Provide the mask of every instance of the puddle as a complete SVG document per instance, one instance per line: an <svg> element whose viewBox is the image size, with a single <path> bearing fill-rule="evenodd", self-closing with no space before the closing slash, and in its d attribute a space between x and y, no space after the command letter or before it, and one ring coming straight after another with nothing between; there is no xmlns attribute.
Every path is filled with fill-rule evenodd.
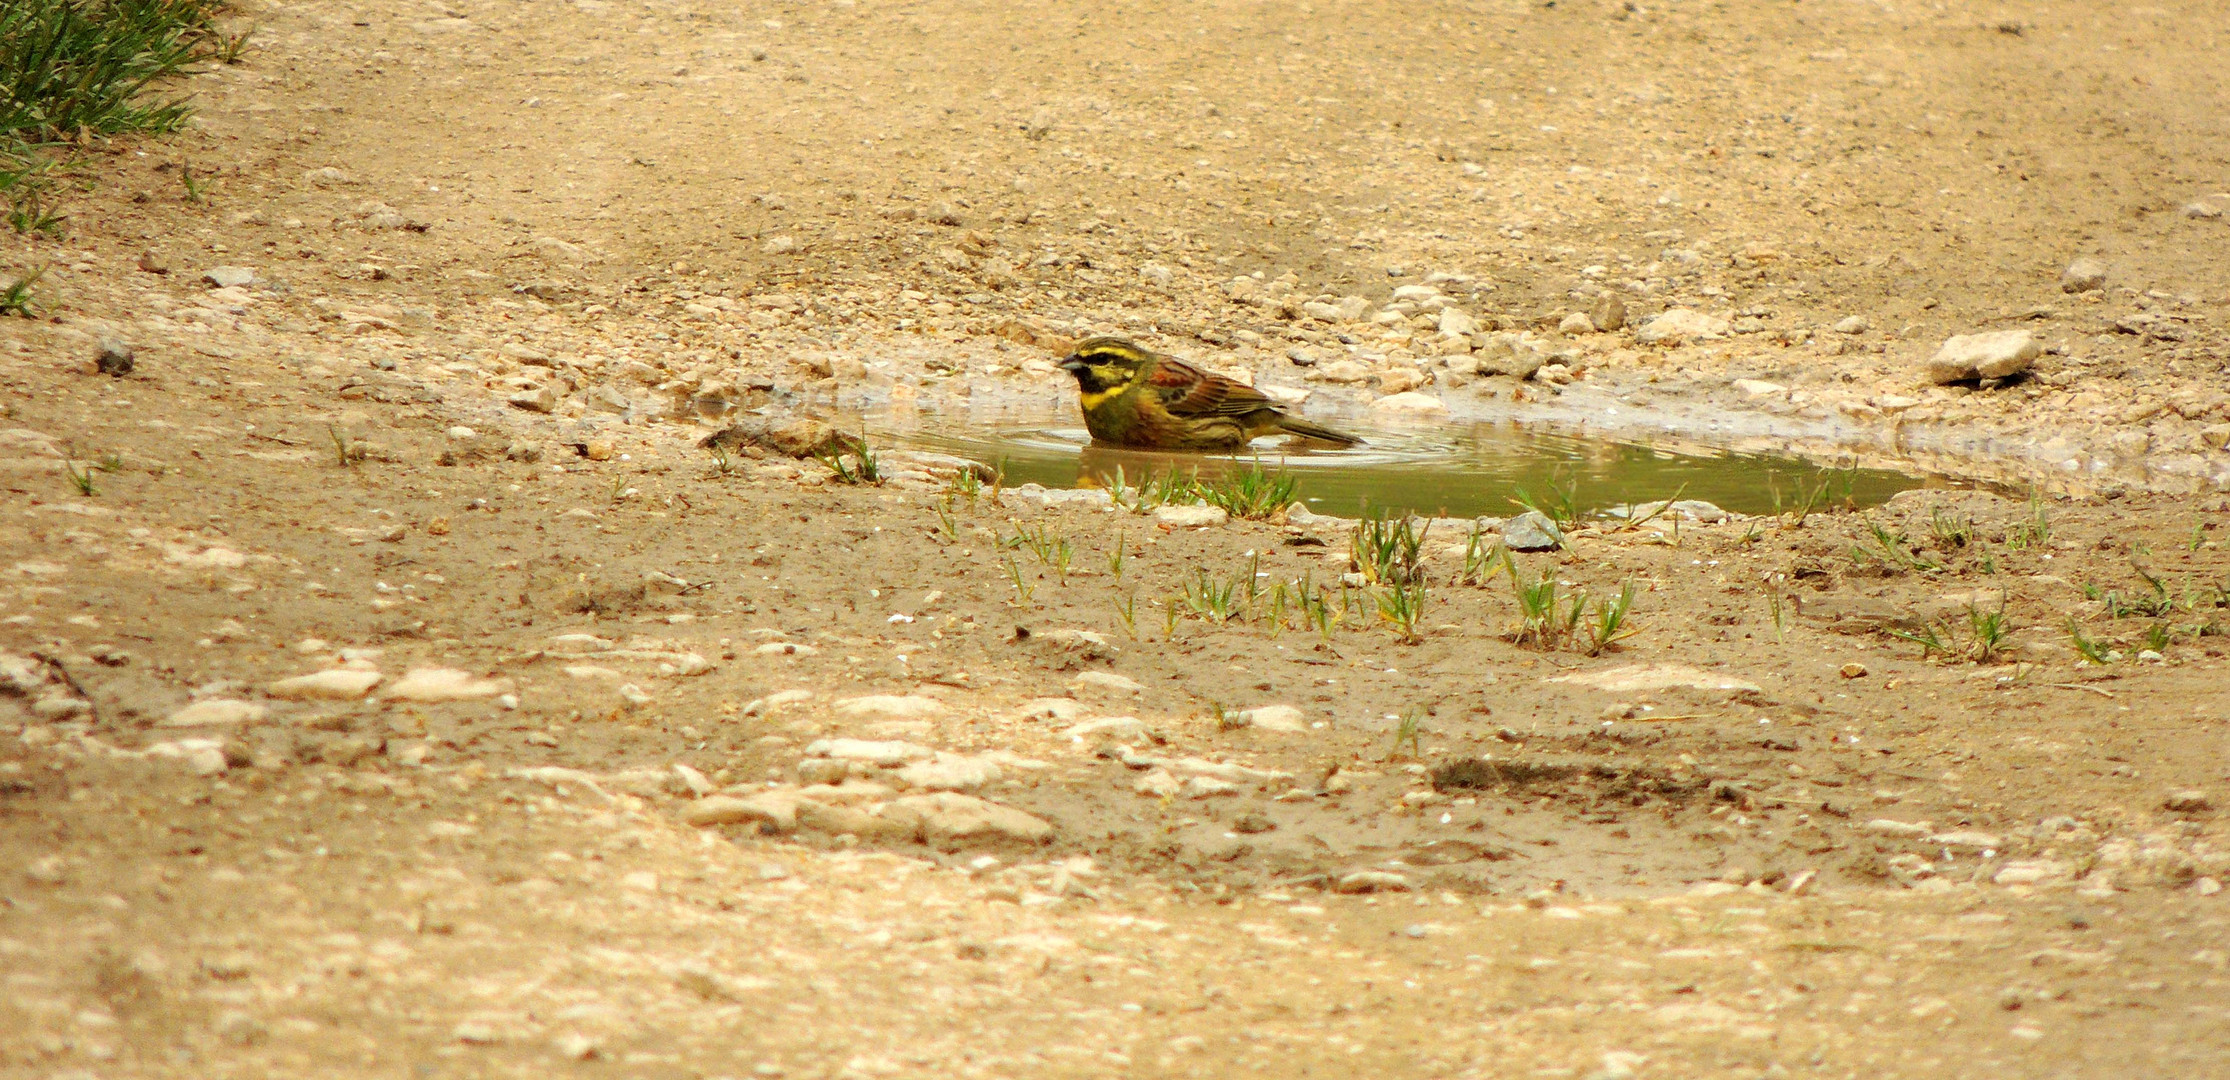
<svg viewBox="0 0 2230 1080"><path fill-rule="evenodd" d="M1235 456L1157 453L1092 446L1085 430L1062 419L1039 424L994 423L957 431L940 429L926 418L920 427L878 434L901 445L965 457L1003 469L1008 485L1038 483L1049 488L1110 487L1119 475L1134 486L1144 476L1177 471L1210 480L1255 461L1290 472L1297 479L1299 497L1316 512L1355 517L1368 508L1442 517L1508 516L1518 508L1512 499L1521 488L1539 498L1572 484L1574 502L1586 514L1669 497L1707 500L1733 512L1762 515L1796 503L1824 482L1831 502L1866 507L1918 486L1948 486L1945 479L1879 469L1822 467L1799 458L1718 451L1683 441L1671 444L1574 435L1508 421L1451 424L1423 432L1343 426L1368 440L1365 446L1343 450L1287 450L1272 439L1258 442L1254 453Z"/></svg>

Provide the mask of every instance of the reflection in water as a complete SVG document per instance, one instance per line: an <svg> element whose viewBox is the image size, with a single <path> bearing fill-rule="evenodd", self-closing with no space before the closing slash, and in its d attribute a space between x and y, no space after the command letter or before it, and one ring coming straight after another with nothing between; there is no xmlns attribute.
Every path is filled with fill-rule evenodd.
<svg viewBox="0 0 2230 1080"><path fill-rule="evenodd" d="M1266 468L1283 468L1298 478L1301 499L1318 512L1354 517L1366 507L1436 516L1506 516L1516 509L1513 496L1521 487L1537 496L1572 484L1575 501L1586 512L1674 496L1709 501L1731 511L1762 514L1797 504L1825 483L1827 501L1867 506L1928 481L1887 470L1823 469L1799 459L1688 448L1679 453L1638 443L1566 436L1505 424L1481 424L1438 431L1429 437L1395 432L1363 432L1369 444L1345 450L1287 449L1264 439L1249 456L1161 453L1094 446L1081 428L1021 427L962 433L923 429L897 435L902 444L958 455L1003 468L1008 485L1036 483L1049 487L1112 486L1119 473L1133 487L1144 477L1174 470L1211 480L1260 460Z"/></svg>

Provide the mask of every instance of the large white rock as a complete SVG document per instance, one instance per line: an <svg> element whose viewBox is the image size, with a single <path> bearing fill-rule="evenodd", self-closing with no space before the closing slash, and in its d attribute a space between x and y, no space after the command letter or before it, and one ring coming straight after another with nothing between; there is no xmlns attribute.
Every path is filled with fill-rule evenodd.
<svg viewBox="0 0 2230 1080"><path fill-rule="evenodd" d="M945 706L937 700L923 696L873 695L842 700L836 703L836 712L848 716L881 716L902 719L921 719L934 717L944 712Z"/></svg>
<svg viewBox="0 0 2230 1080"><path fill-rule="evenodd" d="M1443 402L1438 397L1415 391L1406 391L1375 399L1368 407L1375 413L1439 414L1447 411Z"/></svg>
<svg viewBox="0 0 2230 1080"><path fill-rule="evenodd" d="M808 757L822 757L859 762L876 766L894 766L933 758L936 752L927 747L901 741L878 741L843 738L817 740L809 745L805 752Z"/></svg>
<svg viewBox="0 0 2230 1080"><path fill-rule="evenodd" d="M271 682L264 688L271 697L292 700L352 700L361 698L380 682L383 676L380 672L354 669L333 669Z"/></svg>
<svg viewBox="0 0 2230 1080"><path fill-rule="evenodd" d="M931 760L915 762L898 770L895 777L907 787L936 791L970 791L998 782L1004 776L998 766L984 757L937 752Z"/></svg>
<svg viewBox="0 0 2230 1080"><path fill-rule="evenodd" d="M1165 505L1155 509L1154 514L1157 523L1175 528L1191 528L1220 526L1228 521L1229 514L1221 507L1202 505Z"/></svg>
<svg viewBox="0 0 2230 1080"><path fill-rule="evenodd" d="M1685 308L1672 308L1645 322L1636 331L1636 341L1642 344L1656 344L1675 345L1720 337L1728 334L1729 324L1727 320Z"/></svg>
<svg viewBox="0 0 2230 1080"><path fill-rule="evenodd" d="M464 670L441 668L414 668L386 689L384 696L393 699L422 702L441 702L479 699L493 697L509 692L514 686L510 679L482 678Z"/></svg>
<svg viewBox="0 0 2230 1080"><path fill-rule="evenodd" d="M1239 712L1233 718L1240 721L1241 725L1267 731L1286 733L1306 732L1307 728L1304 712L1296 706L1278 704L1257 707Z"/></svg>
<svg viewBox="0 0 2230 1080"><path fill-rule="evenodd" d="M1927 363L1927 377L1939 385L1966 380L2004 378L2027 370L2042 352L2042 347L2030 330L2016 329L1955 336L1948 338Z"/></svg>
<svg viewBox="0 0 2230 1080"><path fill-rule="evenodd" d="M231 699L210 699L188 705L171 713L161 724L166 727L186 727L234 725L260 721L268 715L270 709L266 705Z"/></svg>

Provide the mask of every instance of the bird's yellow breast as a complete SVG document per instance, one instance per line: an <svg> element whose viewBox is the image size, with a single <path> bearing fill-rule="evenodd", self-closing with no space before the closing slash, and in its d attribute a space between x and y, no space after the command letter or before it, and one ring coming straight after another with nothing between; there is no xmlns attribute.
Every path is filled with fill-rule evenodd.
<svg viewBox="0 0 2230 1080"><path fill-rule="evenodd" d="M1080 392L1080 402L1082 409L1091 410L1119 395L1124 388L1120 387L1110 390L1095 392Z"/></svg>

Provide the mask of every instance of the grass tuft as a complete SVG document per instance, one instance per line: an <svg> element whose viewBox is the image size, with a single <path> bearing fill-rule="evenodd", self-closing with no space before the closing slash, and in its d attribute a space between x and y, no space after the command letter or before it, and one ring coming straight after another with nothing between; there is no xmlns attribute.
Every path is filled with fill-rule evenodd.
<svg viewBox="0 0 2230 1080"><path fill-rule="evenodd" d="M1292 505L1298 481L1290 474L1265 470L1258 459L1252 464L1220 481L1197 485L1197 493L1202 500L1223 509L1234 518L1251 519L1266 519Z"/></svg>

